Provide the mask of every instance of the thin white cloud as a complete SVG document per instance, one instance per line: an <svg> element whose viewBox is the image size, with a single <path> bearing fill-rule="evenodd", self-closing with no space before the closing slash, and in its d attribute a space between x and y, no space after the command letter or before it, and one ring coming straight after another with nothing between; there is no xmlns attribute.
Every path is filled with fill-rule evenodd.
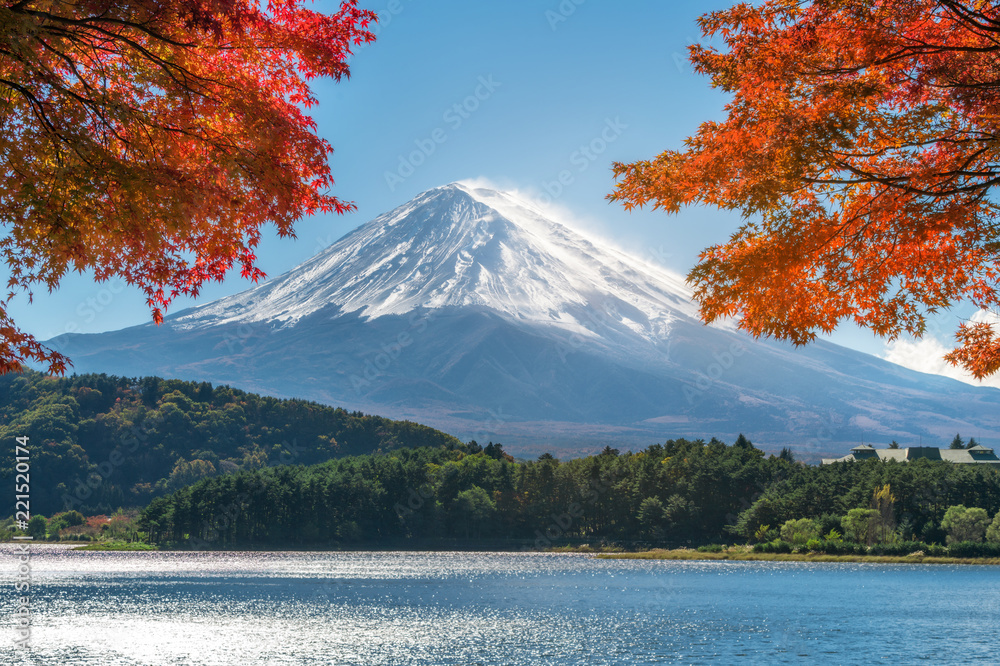
<svg viewBox="0 0 1000 666"><path fill-rule="evenodd" d="M987 386L1000 388L1000 376L996 375L980 381L964 370L949 363L943 357L952 350L934 337L926 337L919 340L897 340L886 344L882 355L883 359L920 372L942 375L976 386ZM972 321L989 321L996 324L997 318L989 312L980 311L971 317Z"/></svg>
<svg viewBox="0 0 1000 666"><path fill-rule="evenodd" d="M663 247L655 249L650 246L643 248L631 248L620 244L614 237L614 233L601 222L572 210L535 187L521 188L507 180L499 181L482 176L466 178L456 182L472 188L483 188L506 192L526 202L547 218L556 222L583 236L603 248L614 250L627 256L631 259L640 261L648 267L667 273L675 280L686 285L686 279L683 274L668 266L664 262L657 260L663 252Z"/></svg>
<svg viewBox="0 0 1000 666"><path fill-rule="evenodd" d="M529 203L545 216L579 233L585 233L611 243L605 226L599 221L591 219L572 210L567 206L542 192L536 187L522 188L507 179L503 180L492 179L482 176L467 178L457 182L473 188L482 187L509 193Z"/></svg>
<svg viewBox="0 0 1000 666"><path fill-rule="evenodd" d="M975 323L989 323L993 325L1000 324L1000 314L991 311L979 309L971 316L970 320Z"/></svg>

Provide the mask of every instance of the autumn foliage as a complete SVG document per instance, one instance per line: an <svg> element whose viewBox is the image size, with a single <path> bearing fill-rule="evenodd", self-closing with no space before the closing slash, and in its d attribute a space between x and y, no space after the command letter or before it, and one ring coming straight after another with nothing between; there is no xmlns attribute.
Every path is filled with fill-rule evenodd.
<svg viewBox="0 0 1000 666"><path fill-rule="evenodd" d="M348 77L350 48L374 38L367 28L376 16L349 0L330 16L303 7L302 0L269 0L265 6L253 0L86 0L72 3L21 0L0 6L0 251L9 270L8 293L0 302L0 373L19 369L27 359L49 364L50 371L63 372L68 360L19 330L3 308L15 294L42 285L53 289L68 270L91 271L98 281L119 277L145 291L156 322L176 295L196 295L205 280L219 279L236 264L251 281L261 277L254 252L264 223L273 223L280 236L292 235L294 221L318 211L343 212L352 206L331 195L330 144L317 136L315 124L305 111L316 102L307 83L312 77Z"/></svg>
<svg viewBox="0 0 1000 666"><path fill-rule="evenodd" d="M744 223L727 243L707 248L689 276L706 321L734 315L747 332L805 343L849 319L885 337L924 333L927 314L964 300L988 311L1000 305L997 287L1000 238L994 189L1000 180L1000 8L995 2L946 0L769 0L704 15L700 22L704 35L720 40L721 47L691 46L694 67L731 96L724 122L704 122L682 151L668 150L652 160L614 166L618 183L611 197L629 208L649 204L672 213L687 205L705 204L742 212ZM957 334L959 347L947 357L981 377L1000 369L1000 340L990 322L962 323Z"/></svg>

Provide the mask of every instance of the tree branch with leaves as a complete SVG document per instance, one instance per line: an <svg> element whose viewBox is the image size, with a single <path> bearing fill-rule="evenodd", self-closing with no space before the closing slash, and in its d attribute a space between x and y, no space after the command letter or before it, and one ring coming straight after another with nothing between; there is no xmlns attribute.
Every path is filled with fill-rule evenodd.
<svg viewBox="0 0 1000 666"><path fill-rule="evenodd" d="M667 150L654 159L614 165L617 187L609 197L629 208L647 205L673 213L688 205L707 205L741 212L744 222L728 242L705 249L689 277L705 321L734 316L745 331L804 344L850 320L892 340L902 334L923 335L929 315L964 300L986 311L1000 307L1000 228L994 191L1000 175L1000 6L981 0L767 0L755 6L745 3L699 18L704 36L722 39L722 47L691 46L691 59L697 71L711 77L713 85L731 95L723 122L704 122L681 150ZM1000 369L1000 339L990 322L974 321L959 324L956 349L945 358L981 378Z"/></svg>
<svg viewBox="0 0 1000 666"><path fill-rule="evenodd" d="M328 162L332 149L306 111L317 103L307 82L314 77L346 78L351 47L375 39L368 27L377 16L348 0L332 16L305 9L301 0L194 0L86 0L75 3L21 0L0 7L0 254L9 271L6 295L0 302L0 373L21 369L28 360L48 365L50 372L64 372L69 360L21 331L6 311L12 297L41 285L52 291L68 271L92 271L98 282L118 277L144 291L155 322L177 295L196 296L206 280L219 280L236 264L250 281L263 277L254 254L263 224L273 223L279 236L292 236L295 221L318 212L342 213L354 207L329 193L334 184Z"/></svg>

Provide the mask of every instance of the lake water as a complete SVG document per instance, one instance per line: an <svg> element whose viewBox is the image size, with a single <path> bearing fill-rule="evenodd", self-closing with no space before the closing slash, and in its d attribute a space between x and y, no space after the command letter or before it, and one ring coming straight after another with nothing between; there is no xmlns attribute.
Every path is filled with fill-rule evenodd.
<svg viewBox="0 0 1000 666"><path fill-rule="evenodd" d="M996 630L1000 613L1000 567L773 563L617 561L578 555L522 553L127 553L74 552L55 546L34 546L32 554L32 650L15 653L13 621L16 558L12 545L0 548L4 607L0 663L113 665L400 664L638 664L683 663L997 663L1000 659Z"/></svg>

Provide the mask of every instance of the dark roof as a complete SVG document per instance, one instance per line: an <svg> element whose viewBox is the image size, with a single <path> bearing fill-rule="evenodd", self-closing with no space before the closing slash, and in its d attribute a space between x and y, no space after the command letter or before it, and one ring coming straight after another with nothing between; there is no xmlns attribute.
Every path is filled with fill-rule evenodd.
<svg viewBox="0 0 1000 666"><path fill-rule="evenodd" d="M992 449L978 445L970 449L941 449L933 447L912 447L896 449L875 449L869 445L860 445L851 449L851 453L841 458L829 459L822 459L822 464L830 464L836 462L849 462L877 458L883 461L893 460L904 462L920 458L962 464L984 464L1000 466L1000 460Z"/></svg>

